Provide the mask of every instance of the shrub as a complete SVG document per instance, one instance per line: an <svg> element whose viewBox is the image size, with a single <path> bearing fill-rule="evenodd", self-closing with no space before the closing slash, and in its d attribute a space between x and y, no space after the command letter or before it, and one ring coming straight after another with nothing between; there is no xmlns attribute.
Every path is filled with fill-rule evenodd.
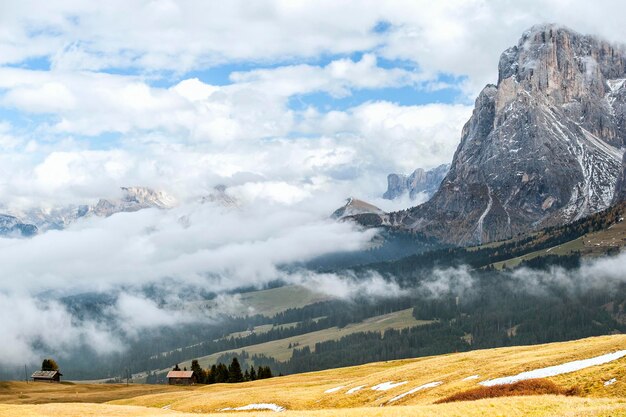
<svg viewBox="0 0 626 417"><path fill-rule="evenodd" d="M444 403L460 401L471 401L486 398L490 398L510 396L549 395L561 395L574 396L579 394L580 390L576 387L565 389L550 381L543 379L531 379L510 384L506 384L487 387L482 386L472 389L454 394L438 401L435 403Z"/></svg>

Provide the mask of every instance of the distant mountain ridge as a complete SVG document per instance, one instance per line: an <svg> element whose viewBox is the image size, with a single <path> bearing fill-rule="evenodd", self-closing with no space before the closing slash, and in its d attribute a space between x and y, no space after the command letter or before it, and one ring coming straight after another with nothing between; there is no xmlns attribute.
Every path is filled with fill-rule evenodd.
<svg viewBox="0 0 626 417"><path fill-rule="evenodd" d="M80 219L91 216L107 217L120 212L133 212L148 208L168 209L176 206L176 199L163 191L159 191L146 187L121 187L123 194L121 198L115 199L100 199L96 205L74 205L46 210L40 208L36 208L14 213L0 214L0 236L30 237L46 230L60 230Z"/></svg>
<svg viewBox="0 0 626 417"><path fill-rule="evenodd" d="M525 32L516 45L503 52L500 59L498 85L487 85L478 96L472 116L465 125L449 171L438 190L428 202L411 209L380 215L375 219L370 215L360 223L368 225L384 225L412 231L419 231L447 242L462 244L479 243L509 238L520 233L552 225L564 224L607 208L623 191L623 149L626 144L626 54L623 46L615 46L592 36L583 35L557 25L537 25Z"/></svg>
<svg viewBox="0 0 626 417"><path fill-rule="evenodd" d="M410 200L415 200L422 192L426 200L430 199L437 190L448 172L450 168L450 164L443 164L427 171L421 168L417 168L413 173L407 176L402 174L398 174L392 173L387 176L388 186L387 191L383 194L383 198L390 200L397 199L408 192Z"/></svg>

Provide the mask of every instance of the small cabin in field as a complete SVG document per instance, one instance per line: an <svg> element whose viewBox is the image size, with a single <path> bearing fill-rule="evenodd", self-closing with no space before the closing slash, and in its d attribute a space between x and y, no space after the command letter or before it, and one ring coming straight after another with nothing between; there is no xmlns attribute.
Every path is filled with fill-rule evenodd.
<svg viewBox="0 0 626 417"><path fill-rule="evenodd" d="M54 382L60 382L60 377L63 376L59 371L35 371L31 376L34 382L47 382L51 383Z"/></svg>
<svg viewBox="0 0 626 417"><path fill-rule="evenodd" d="M167 374L168 384L171 385L193 385L197 383L197 377L193 371L171 371Z"/></svg>

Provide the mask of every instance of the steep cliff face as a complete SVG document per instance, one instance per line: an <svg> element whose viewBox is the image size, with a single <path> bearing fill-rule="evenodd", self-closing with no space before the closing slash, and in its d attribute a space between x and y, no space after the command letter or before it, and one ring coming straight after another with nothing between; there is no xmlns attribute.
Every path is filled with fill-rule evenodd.
<svg viewBox="0 0 626 417"><path fill-rule="evenodd" d="M416 200L421 194L427 200L431 198L433 194L437 191L442 181L449 170L450 164L444 164L427 171L421 168L417 168L413 173L407 176L400 174L389 174L387 179L388 183L387 191L383 194L383 198L391 200L398 198L407 193L408 193L411 200Z"/></svg>
<svg viewBox="0 0 626 417"><path fill-rule="evenodd" d="M382 223L412 230L420 230L444 240L462 244L486 242L505 238L540 227L568 222L608 207L614 199L618 179L622 172L623 147L626 143L626 55L624 49L555 25L540 25L524 33L517 45L506 50L500 58L498 85L487 85L477 98L473 115L463 129L460 144L454 156L450 170L430 201L412 209L383 216Z"/></svg>
<svg viewBox="0 0 626 417"><path fill-rule="evenodd" d="M622 162L622 168L620 177L618 179L616 190L614 198L614 202L626 201L626 155L625 153Z"/></svg>

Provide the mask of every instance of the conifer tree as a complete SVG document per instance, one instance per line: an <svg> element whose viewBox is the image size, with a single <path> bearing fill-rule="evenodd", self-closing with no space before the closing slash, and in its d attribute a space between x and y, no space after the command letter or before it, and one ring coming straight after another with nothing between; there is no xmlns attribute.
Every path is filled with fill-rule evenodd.
<svg viewBox="0 0 626 417"><path fill-rule="evenodd" d="M213 364L210 369L207 373L206 383L208 384L212 384L216 383L217 367L215 364Z"/></svg>
<svg viewBox="0 0 626 417"><path fill-rule="evenodd" d="M232 361L228 369L229 376L228 378L228 382L233 383L242 382L243 380L243 374L238 360L235 356Z"/></svg>

